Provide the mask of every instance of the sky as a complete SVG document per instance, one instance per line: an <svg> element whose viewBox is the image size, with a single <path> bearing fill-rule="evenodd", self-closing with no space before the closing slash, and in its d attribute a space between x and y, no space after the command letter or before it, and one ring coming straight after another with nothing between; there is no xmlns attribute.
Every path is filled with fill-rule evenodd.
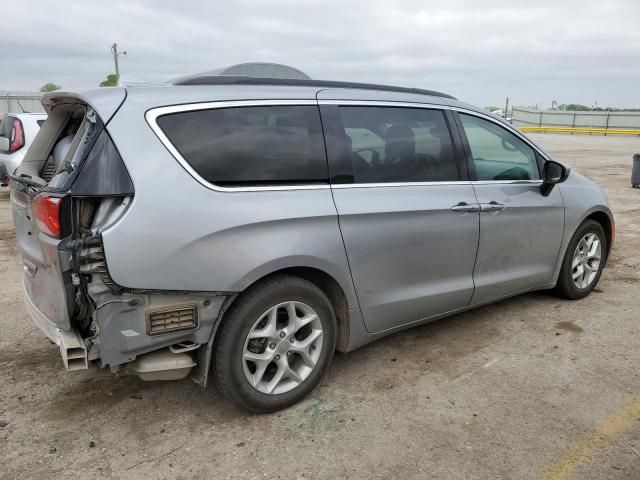
<svg viewBox="0 0 640 480"><path fill-rule="evenodd" d="M503 105L507 96L514 105L549 107L552 102L618 107L640 107L640 0L484 0L369 0L365 1L325 0L310 2L299 0L214 0L68 1L23 0L3 1L0 49L0 90L36 91L47 81L62 85L65 90L81 90L96 87L114 68L109 46L115 42L128 54L119 56L122 77L160 83L177 76L250 61L276 62L294 66L316 79L355 81L417 87L444 91L464 101L481 106Z"/></svg>

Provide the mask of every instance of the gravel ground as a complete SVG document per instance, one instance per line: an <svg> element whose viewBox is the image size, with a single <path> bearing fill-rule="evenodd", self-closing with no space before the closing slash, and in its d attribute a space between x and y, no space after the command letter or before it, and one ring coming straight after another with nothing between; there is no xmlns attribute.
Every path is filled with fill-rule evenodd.
<svg viewBox="0 0 640 480"><path fill-rule="evenodd" d="M337 354L328 377L305 401L285 411L269 415L249 415L231 406L214 387L204 391L190 381L145 383L131 377L115 377L106 372L65 372L57 350L30 322L21 302L21 263L16 248L6 189L0 190L0 414L0 477L5 478L352 478L524 479L545 478L640 479L640 384L639 379L640 191L629 188L631 154L640 151L639 138L544 135L531 135L550 153L598 182L606 191L617 219L617 237L613 255L597 289L589 298L575 302L563 301L544 293L528 294L388 337L346 355Z"/></svg>

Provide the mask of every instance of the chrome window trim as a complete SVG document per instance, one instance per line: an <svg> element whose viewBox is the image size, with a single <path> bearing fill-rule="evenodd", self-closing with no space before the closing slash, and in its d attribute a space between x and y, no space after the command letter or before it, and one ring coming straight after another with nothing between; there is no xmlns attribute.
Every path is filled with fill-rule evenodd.
<svg viewBox="0 0 640 480"><path fill-rule="evenodd" d="M461 185L471 185L472 181L435 181L433 182L396 182L380 183L338 184L332 184L330 188L335 189L362 188L400 187L430 186Z"/></svg>
<svg viewBox="0 0 640 480"><path fill-rule="evenodd" d="M452 109L449 105L441 104L422 103L412 102L381 101L377 100L333 100L318 100L318 105L357 106L377 106L390 107L413 108L448 110Z"/></svg>
<svg viewBox="0 0 640 480"><path fill-rule="evenodd" d="M543 180L488 180L486 181L445 181L423 182L399 182L377 183L343 184L332 184L331 189L364 188L397 187L432 186L448 186L457 185L461 186L468 185L500 184L511 185L541 185Z"/></svg>
<svg viewBox="0 0 640 480"><path fill-rule="evenodd" d="M152 108L145 113L145 118L148 124L163 145L180 164L195 180L208 189L220 192L249 192L272 191L307 190L319 190L330 189L330 184L314 185L298 185L294 184L277 186L233 187L224 187L209 182L197 173L180 153L158 125L157 120L160 116L167 114L223 108L262 106L281 106L285 105L296 106L318 105L317 100L252 100L207 102L175 105Z"/></svg>
<svg viewBox="0 0 640 480"><path fill-rule="evenodd" d="M520 185L540 185L544 182L539 179L537 180L478 180L470 182L474 185L479 185L490 184L492 185L497 184Z"/></svg>
<svg viewBox="0 0 640 480"><path fill-rule="evenodd" d="M180 164L195 180L208 189L220 192L249 192L272 191L307 190L316 190L356 188L368 188L416 186L473 185L494 184L541 184L543 180L499 180L465 181L407 182L331 184L313 185L299 185L295 184L276 186L236 187L227 187L219 186L207 181L196 172L162 131L157 122L158 117L166 114L222 108L245 107L255 106L312 105L379 106L409 108L417 108L455 111L476 116L488 120L514 134L541 155L545 160L549 160L548 156L526 137L511 126L500 122L488 115L464 108L440 104L369 100L347 100L331 99L327 100L291 99L276 99L274 100L249 100L205 102L173 105L151 108L145 114L145 118L148 124L163 145Z"/></svg>

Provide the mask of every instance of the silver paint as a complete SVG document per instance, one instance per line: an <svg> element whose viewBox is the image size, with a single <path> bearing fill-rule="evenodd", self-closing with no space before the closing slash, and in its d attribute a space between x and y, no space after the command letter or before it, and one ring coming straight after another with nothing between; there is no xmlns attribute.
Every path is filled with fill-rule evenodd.
<svg viewBox="0 0 640 480"><path fill-rule="evenodd" d="M241 188L219 188L198 177L154 123L162 113L239 105L316 104L387 105L460 111L483 117L513 132L547 159L551 159L529 139L499 118L455 100L406 93L302 87L234 86L177 86L89 92L77 97L93 105L104 120L110 118L107 128L125 162L135 188L135 198L120 218L101 233L110 276L121 286L137 289L194 291L175 297L146 293L139 306L110 301L117 297L105 290L92 291L104 306L96 315L106 363L117 364L184 338L211 346L224 297L194 292L226 292L229 296L245 290L260 278L283 269L304 267L321 271L335 279L346 296L349 318L349 350L394 331L439 318L512 295L554 285L570 238L584 218L599 211L614 221L600 188L574 171L546 197L540 195L540 181L473 181ZM150 339L140 330L144 309L153 303L188 300L211 301L202 327L188 335L182 333L164 340ZM62 312L61 292L27 293L32 299L40 297L39 308L61 328L70 328ZM35 252L21 226L16 227L22 252ZM481 211L452 211L461 201ZM48 301L55 306L50 313L43 304Z"/></svg>

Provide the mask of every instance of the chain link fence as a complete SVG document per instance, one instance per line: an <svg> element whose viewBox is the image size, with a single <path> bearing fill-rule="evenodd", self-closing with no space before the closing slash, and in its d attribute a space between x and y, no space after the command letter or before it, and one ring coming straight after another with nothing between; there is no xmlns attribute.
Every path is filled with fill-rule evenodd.
<svg viewBox="0 0 640 480"><path fill-rule="evenodd" d="M0 116L1 116L7 113L21 113L25 112L34 113L44 113L44 109L40 103L42 94L38 92L22 92L0 91Z"/></svg>
<svg viewBox="0 0 640 480"><path fill-rule="evenodd" d="M578 111L544 110L531 109L520 107L513 107L512 116L512 124L518 128L547 127L554 127L584 129L604 129L613 130L628 129L635 130L640 129L640 111L636 112L616 112L600 111L596 112Z"/></svg>

